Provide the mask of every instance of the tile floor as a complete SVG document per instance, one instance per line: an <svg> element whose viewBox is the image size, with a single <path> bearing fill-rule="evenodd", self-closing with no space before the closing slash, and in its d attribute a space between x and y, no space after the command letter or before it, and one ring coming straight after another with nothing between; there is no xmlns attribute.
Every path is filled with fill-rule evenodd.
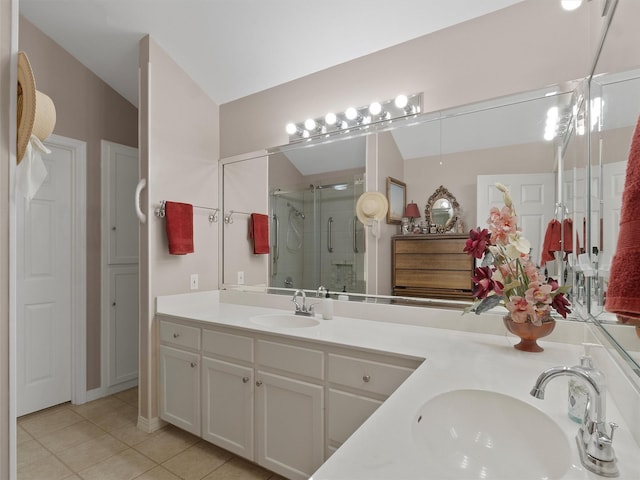
<svg viewBox="0 0 640 480"><path fill-rule="evenodd" d="M17 460L18 480L198 480L284 480L282 477L172 426L168 426L149 434L136 429L137 413L137 387L120 393L81 405L64 404L18 418L17 437Z"/></svg>

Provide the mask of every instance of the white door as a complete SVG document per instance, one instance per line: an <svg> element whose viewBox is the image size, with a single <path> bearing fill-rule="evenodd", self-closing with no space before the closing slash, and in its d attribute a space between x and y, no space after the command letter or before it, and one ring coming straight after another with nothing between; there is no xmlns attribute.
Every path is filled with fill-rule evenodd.
<svg viewBox="0 0 640 480"><path fill-rule="evenodd" d="M619 231L622 200L622 195L624 190L627 162L623 161L613 163L603 164L603 206L602 219L603 223L602 242L599 246L601 250L600 263L603 267L608 268L615 252L617 245Z"/></svg>
<svg viewBox="0 0 640 480"><path fill-rule="evenodd" d="M102 336L102 356L104 377L103 382L107 388L107 392L121 390L136 384L138 375L138 234L138 221L132 205L138 179L138 149L106 141L102 141L102 203L104 212L102 226L103 251Z"/></svg>
<svg viewBox="0 0 640 480"><path fill-rule="evenodd" d="M72 248L72 183L71 179L73 151L46 143L52 154L42 155L48 174L43 184L28 206L21 194L17 194L17 302L16 314L17 318L17 415L22 415L71 400L72 392L71 355L72 275L71 268Z"/></svg>
<svg viewBox="0 0 640 480"><path fill-rule="evenodd" d="M547 224L554 218L555 202L555 177L553 173L542 173L538 174L482 175L477 176L477 224L485 229L490 207L502 208L503 203L502 194L495 186L496 181L501 183L509 188L515 206L519 224L525 236L531 243L531 258L537 265L540 261ZM549 267L549 274L554 273Z"/></svg>

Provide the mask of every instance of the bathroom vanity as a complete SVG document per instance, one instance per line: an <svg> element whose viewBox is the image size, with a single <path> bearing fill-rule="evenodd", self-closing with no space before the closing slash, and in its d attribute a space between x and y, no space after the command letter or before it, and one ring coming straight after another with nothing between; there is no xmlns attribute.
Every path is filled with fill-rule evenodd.
<svg viewBox="0 0 640 480"><path fill-rule="evenodd" d="M548 385L545 401L528 395L539 373L552 366L576 364L582 348L576 344L546 341L541 355L513 350L514 337L506 336L499 315L463 316L453 311L335 301L335 319L323 321L319 315L296 327L290 297L220 291L157 298L157 314L160 324L160 399L162 419L291 479L444 478L476 477L478 473L446 462L447 454L429 462L419 419L439 396L448 392L475 395L489 392L524 407L524 412L495 424L521 422L523 441L539 422L529 414L541 415L552 426L554 447L547 463L533 465L527 471L548 468L549 478L578 479L602 478L582 468L574 440L578 425L567 417L567 381L556 380ZM608 398L606 419L620 424L614 443L622 479L640 478L639 448L629 430L638 426L626 425L613 398ZM513 452L519 442L495 443L495 450L520 466L535 461L527 451ZM554 339L584 338L584 323L558 321ZM481 334L447 329L446 324L474 330ZM492 400L486 408L496 405L498 411L511 412ZM443 437L441 443L449 448L451 440ZM403 320L398 321L397 308L402 308Z"/></svg>

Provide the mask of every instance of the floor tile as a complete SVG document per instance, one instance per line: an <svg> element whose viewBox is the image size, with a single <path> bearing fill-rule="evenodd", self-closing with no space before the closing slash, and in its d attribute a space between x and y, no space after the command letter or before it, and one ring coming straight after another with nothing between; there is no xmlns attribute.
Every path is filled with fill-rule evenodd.
<svg viewBox="0 0 640 480"><path fill-rule="evenodd" d="M130 405L137 407L138 405L138 388L136 387L118 393L114 395L117 398Z"/></svg>
<svg viewBox="0 0 640 480"><path fill-rule="evenodd" d="M164 430L164 428L151 433L148 433L140 429L138 429L136 425L127 425L127 426L111 430L109 433L116 438L130 446L134 446L159 434Z"/></svg>
<svg viewBox="0 0 640 480"><path fill-rule="evenodd" d="M153 461L133 449L130 448L82 471L78 474L85 480L131 480L152 469L155 465Z"/></svg>
<svg viewBox="0 0 640 480"><path fill-rule="evenodd" d="M79 472L93 465L119 453L127 449L127 445L108 434L105 434L100 437L85 442L57 453L57 457L59 458L75 472Z"/></svg>
<svg viewBox="0 0 640 480"><path fill-rule="evenodd" d="M38 461L17 467L18 480L60 480L68 478L73 473L62 462L52 455L49 456Z"/></svg>
<svg viewBox="0 0 640 480"><path fill-rule="evenodd" d="M172 473L168 470L161 466L158 466L154 468L135 478L135 480L182 480L181 478Z"/></svg>
<svg viewBox="0 0 640 480"><path fill-rule="evenodd" d="M273 476L273 473L253 463L238 457L236 457L231 460L209 474L202 480L266 480Z"/></svg>
<svg viewBox="0 0 640 480"><path fill-rule="evenodd" d="M85 420L43 436L39 440L42 445L54 453L63 451L74 446L104 435L104 431L89 421Z"/></svg>
<svg viewBox="0 0 640 480"><path fill-rule="evenodd" d="M168 427L160 433L136 445L134 448L158 463L162 463L185 450L199 441L199 438L189 433L183 431L174 427Z"/></svg>
<svg viewBox="0 0 640 480"><path fill-rule="evenodd" d="M51 453L36 440L30 440L20 445L20 447L17 451L17 464L18 468L33 463L40 461L51 456Z"/></svg>
<svg viewBox="0 0 640 480"><path fill-rule="evenodd" d="M62 406L31 414L25 417L21 417L18 421L19 424L24 430L35 438L37 438L73 424L84 420L82 417L73 411L66 405Z"/></svg>
<svg viewBox="0 0 640 480"><path fill-rule="evenodd" d="M229 452L204 441L201 441L166 461L162 465L167 469L174 473L184 480L199 480L231 459L234 456Z"/></svg>
<svg viewBox="0 0 640 480"><path fill-rule="evenodd" d="M87 419L92 420L96 418L102 417L111 412L127 404L119 399L113 396L108 397L104 397L94 401L79 405L72 405L68 408Z"/></svg>
<svg viewBox="0 0 640 480"><path fill-rule="evenodd" d="M104 413L103 415L92 418L91 421L106 431L110 431L130 426L136 426L137 422L138 411L135 407L123 403L123 405L117 408Z"/></svg>
<svg viewBox="0 0 640 480"><path fill-rule="evenodd" d="M33 437L28 433L18 424L17 427L17 445L21 445L20 444L30 440L33 440Z"/></svg>

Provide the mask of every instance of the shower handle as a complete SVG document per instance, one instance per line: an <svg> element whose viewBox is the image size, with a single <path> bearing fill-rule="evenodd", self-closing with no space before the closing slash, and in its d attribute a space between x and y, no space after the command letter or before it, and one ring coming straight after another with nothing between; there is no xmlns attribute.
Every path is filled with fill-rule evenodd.
<svg viewBox="0 0 640 480"><path fill-rule="evenodd" d="M329 253L333 253L332 240L332 229L333 217L329 217L327 224L327 248Z"/></svg>
<svg viewBox="0 0 640 480"><path fill-rule="evenodd" d="M353 221L353 249L354 253L358 253L357 243L357 239L356 235L357 231L357 216L354 216Z"/></svg>

